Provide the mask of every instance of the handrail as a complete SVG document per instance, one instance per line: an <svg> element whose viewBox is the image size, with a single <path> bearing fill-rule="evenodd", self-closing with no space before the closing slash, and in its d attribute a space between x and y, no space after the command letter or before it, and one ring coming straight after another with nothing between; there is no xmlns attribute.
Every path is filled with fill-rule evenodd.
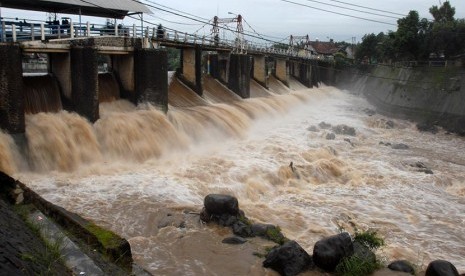
<svg viewBox="0 0 465 276"><path fill-rule="evenodd" d="M108 23L104 24L98 24L87 22L83 23L73 22L69 19L63 20L61 24L58 20L52 21L29 20L14 18L7 18L3 17L0 26L0 42L16 42L70 38L104 36L111 36L141 38L147 38L155 42L165 42L189 44L194 45L211 46L219 48L227 48L234 52L240 53L271 54L282 56L284 58L294 57L308 59L320 59L321 57L314 55L309 51L292 48L286 49L278 49L267 43L259 43L248 41L244 41L221 39L217 37L209 37L186 33L180 33L176 30L152 28L148 27L144 28L134 25L130 26L126 26L122 24L117 25Z"/></svg>

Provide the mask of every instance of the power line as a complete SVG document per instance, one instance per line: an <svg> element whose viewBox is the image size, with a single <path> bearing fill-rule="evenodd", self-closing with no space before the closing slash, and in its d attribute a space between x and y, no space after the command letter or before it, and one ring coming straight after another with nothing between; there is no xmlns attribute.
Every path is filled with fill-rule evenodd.
<svg viewBox="0 0 465 276"><path fill-rule="evenodd" d="M292 1L286 0L281 0L279 1L286 2L292 4L309 8L322 11L339 15L349 17L367 21L383 24L395 26L397 26L397 24L390 23L376 20L372 19L365 18L347 14L337 12L324 9L315 7L300 3Z"/></svg>
<svg viewBox="0 0 465 276"><path fill-rule="evenodd" d="M208 25L214 26L214 24L210 22L206 19L200 20L202 19L193 18L193 17L181 14L181 13L185 13L181 11L177 12L171 11L166 8L162 8L148 4L143 3L138 0L131 0L131 1L146 5L152 8L159 10L176 15L185 18L205 24L210 24ZM277 43L276 41L262 37L253 34L247 33L244 32L244 35L250 37L256 38L262 40L272 43ZM219 28L230 31L232 30L223 26L219 26ZM168 9L173 9L169 7L168 7Z"/></svg>
<svg viewBox="0 0 465 276"><path fill-rule="evenodd" d="M407 16L404 14L393 12L388 11L374 8L366 7L367 6L358 5L351 3L335 0L328 0L330 1L344 4L353 6L370 10L377 11L385 13L387 13L404 17Z"/></svg>
<svg viewBox="0 0 465 276"><path fill-rule="evenodd" d="M190 23L178 22L165 19L159 16L154 16L156 15L147 14L151 17L160 19L160 20L174 24L190 26L198 26L202 24Z"/></svg>
<svg viewBox="0 0 465 276"><path fill-rule="evenodd" d="M206 20L209 21L210 19L203 18L203 17L186 12L170 7L157 3L153 1L147 0L143 0L143 1L150 3L154 5L160 6L167 9L170 9L179 13L181 13L197 18L202 20ZM150 5L143 3L141 3L149 6L151 6ZM134 1L137 2L139 1Z"/></svg>
<svg viewBox="0 0 465 276"><path fill-rule="evenodd" d="M325 3L320 1L312 0L305 0L309 2L319 3L320 4L338 8L345 9L362 13L367 14L369 14L384 17L396 19L399 19L399 17L395 17L390 15L386 15L372 12L365 11L357 9L347 7L336 5Z"/></svg>

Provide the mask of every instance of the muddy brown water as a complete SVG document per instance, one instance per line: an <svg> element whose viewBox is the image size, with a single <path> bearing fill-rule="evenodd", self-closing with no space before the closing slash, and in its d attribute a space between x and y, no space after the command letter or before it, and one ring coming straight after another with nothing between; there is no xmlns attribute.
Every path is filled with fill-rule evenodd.
<svg viewBox="0 0 465 276"><path fill-rule="evenodd" d="M433 259L448 259L463 273L465 268L465 138L441 132L436 135L418 132L412 122L394 119L394 129L387 128L387 118L379 115L369 116L363 111L371 106L364 100L336 88L324 87L295 91L282 95L184 108L173 108L166 115L152 108L135 107L124 100L101 104L101 119L92 125L81 117L65 112L27 115L26 135L29 139L27 156L21 155L9 135L0 134L0 168L11 173L50 201L111 229L129 240L136 262L155 275L275 275L273 271L262 269L262 260L251 253L263 250L266 244L259 239L240 246L223 245L221 239L231 234L226 230L201 224L194 215L202 208L203 198L210 193L224 193L236 196L247 216L255 221L279 225L287 237L295 240L311 253L315 242L323 237L337 233L340 226L351 232L356 229L377 229L388 244L377 254L384 260L406 259L423 269ZM345 124L356 129L356 136L336 135L336 140L326 140L326 134L331 130L307 131L308 126L317 125L323 121L332 125ZM169 212L174 216L187 216L184 228L166 218ZM414 164L420 161L433 171L433 175L420 172ZM397 150L379 143L405 143L409 149ZM288 166L292 160L294 171Z"/></svg>

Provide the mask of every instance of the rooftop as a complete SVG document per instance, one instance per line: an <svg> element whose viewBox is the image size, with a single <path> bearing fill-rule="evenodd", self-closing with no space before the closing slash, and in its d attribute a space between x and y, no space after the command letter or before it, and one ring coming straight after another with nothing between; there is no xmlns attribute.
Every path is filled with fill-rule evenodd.
<svg viewBox="0 0 465 276"><path fill-rule="evenodd" d="M54 13L75 14L122 19L127 15L131 13L151 13L151 11L144 5L136 1L128 0L1 0L0 5L2 7L24 10L41 11Z"/></svg>

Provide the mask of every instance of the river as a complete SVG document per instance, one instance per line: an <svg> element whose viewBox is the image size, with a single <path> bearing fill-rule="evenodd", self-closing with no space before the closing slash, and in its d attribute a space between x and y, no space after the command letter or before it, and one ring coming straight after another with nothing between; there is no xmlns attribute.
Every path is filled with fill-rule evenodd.
<svg viewBox="0 0 465 276"><path fill-rule="evenodd" d="M227 230L200 224L196 216L202 207L204 197L210 193L226 193L237 197L241 208L250 219L280 226L286 236L297 241L311 254L315 242L325 236L336 234L342 228L348 231L375 229L385 238L386 246L376 253L386 262L405 258L423 270L431 260L442 259L450 261L461 271L465 270L465 138L441 131L436 134L418 132L414 123L368 114L367 109L374 109L361 97L336 88L324 87L230 103L181 108L171 107L167 116L150 107L135 107L124 100L101 104L101 119L92 125L77 115L68 113L28 115L26 120L29 143L26 152L19 152L8 135L0 134L0 167L21 180L48 200L114 231L130 241L135 261L154 275L275 275L261 267L261 259L251 254L262 245L257 239L243 246L221 245L221 239L229 234ZM342 124L355 128L356 136L339 135L333 140L326 140L326 134L332 131L318 127L321 121L334 126ZM419 161L435 173L427 175L417 166ZM385 143L408 145L408 149L395 149ZM165 217L181 218L181 225ZM307 130L315 125L318 132ZM289 165L292 161L294 172Z"/></svg>

